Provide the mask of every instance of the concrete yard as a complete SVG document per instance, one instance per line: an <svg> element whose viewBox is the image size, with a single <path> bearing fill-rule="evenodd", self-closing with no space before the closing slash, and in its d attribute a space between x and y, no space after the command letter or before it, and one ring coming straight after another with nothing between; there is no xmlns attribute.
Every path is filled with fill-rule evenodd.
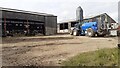
<svg viewBox="0 0 120 68"><path fill-rule="evenodd" d="M27 37L11 37L3 38L2 49L2 54L3 66L26 66L30 65L41 66L57 66L61 65L61 62L70 58L77 55L78 54L84 52L92 51L104 48L112 48L117 47L117 43L118 43L117 37L105 37L107 38L101 37L94 37L92 38L84 36L73 36L66 34L64 35L47 36L43 36Z"/></svg>

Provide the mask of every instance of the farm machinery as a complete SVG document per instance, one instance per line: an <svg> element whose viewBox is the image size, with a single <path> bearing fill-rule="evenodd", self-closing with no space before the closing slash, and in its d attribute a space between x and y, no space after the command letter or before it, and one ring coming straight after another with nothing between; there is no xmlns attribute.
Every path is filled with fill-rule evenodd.
<svg viewBox="0 0 120 68"><path fill-rule="evenodd" d="M100 15L85 19L83 19L83 11L81 7L78 7L77 12L76 10L76 15L77 17L76 18L78 22L78 23L74 25L74 28L70 30L70 34L73 35L77 36L80 35L85 35L90 37L99 36L107 36L105 35L110 36L111 35L112 36L116 36L117 34L117 24L110 16L105 13L101 14Z"/></svg>

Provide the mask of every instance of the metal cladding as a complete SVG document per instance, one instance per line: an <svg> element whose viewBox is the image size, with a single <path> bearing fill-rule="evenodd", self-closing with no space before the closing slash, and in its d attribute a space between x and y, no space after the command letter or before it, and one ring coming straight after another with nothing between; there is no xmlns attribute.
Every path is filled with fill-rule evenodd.
<svg viewBox="0 0 120 68"><path fill-rule="evenodd" d="M76 20L79 21L79 22L83 20L83 9L79 6L76 11Z"/></svg>
<svg viewBox="0 0 120 68"><path fill-rule="evenodd" d="M57 33L57 17L55 16L46 16L45 19L45 27L46 25L45 30L45 35L52 35Z"/></svg>
<svg viewBox="0 0 120 68"><path fill-rule="evenodd" d="M0 20L2 20L0 23L2 23L2 27L3 25L2 30L3 31L2 34L4 36L10 35L21 34L30 34L34 35L36 34L49 35L53 35L57 33L57 16L55 16L51 14L41 13L28 11L13 9L6 8L2 8L1 10L0 8L0 12L2 12Z"/></svg>

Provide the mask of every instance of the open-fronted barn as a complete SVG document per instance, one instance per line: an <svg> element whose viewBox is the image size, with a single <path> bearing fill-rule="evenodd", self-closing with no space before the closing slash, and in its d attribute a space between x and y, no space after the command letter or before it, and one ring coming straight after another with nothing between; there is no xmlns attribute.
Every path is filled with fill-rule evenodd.
<svg viewBox="0 0 120 68"><path fill-rule="evenodd" d="M30 35L28 34L33 35L37 34L48 35L52 35L57 33L57 16L50 14L35 12L21 10L13 9L5 8L1 8L0 11L1 15L0 19L1 19L0 23L3 25L1 25L2 29L2 34L3 36L10 35L19 34L23 34L28 35L26 34Z"/></svg>

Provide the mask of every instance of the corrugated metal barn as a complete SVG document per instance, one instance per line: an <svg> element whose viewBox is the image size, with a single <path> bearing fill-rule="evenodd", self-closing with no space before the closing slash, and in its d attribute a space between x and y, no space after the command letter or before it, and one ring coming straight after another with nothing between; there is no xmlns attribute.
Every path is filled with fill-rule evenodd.
<svg viewBox="0 0 120 68"><path fill-rule="evenodd" d="M108 23L112 26L109 28L113 27L116 28L115 25L112 25L117 23L108 15L109 14L104 13L90 18L83 19L82 23L83 22L94 22L94 21L98 22L98 24L102 23L106 24L104 23ZM74 28L74 26L77 22L78 24L78 21L67 21L69 22L65 22L59 23L57 25L57 32L60 33L69 33L72 28ZM104 20L105 20L105 21L104 22ZM100 27L101 27L101 26L100 25Z"/></svg>
<svg viewBox="0 0 120 68"><path fill-rule="evenodd" d="M0 12L1 12L2 15L0 19L1 19L2 27L2 33L3 35L18 34L30 34L34 35L37 34L48 35L52 35L57 33L57 16L55 16L51 14L42 13L27 11L12 9L5 8L1 8Z"/></svg>

